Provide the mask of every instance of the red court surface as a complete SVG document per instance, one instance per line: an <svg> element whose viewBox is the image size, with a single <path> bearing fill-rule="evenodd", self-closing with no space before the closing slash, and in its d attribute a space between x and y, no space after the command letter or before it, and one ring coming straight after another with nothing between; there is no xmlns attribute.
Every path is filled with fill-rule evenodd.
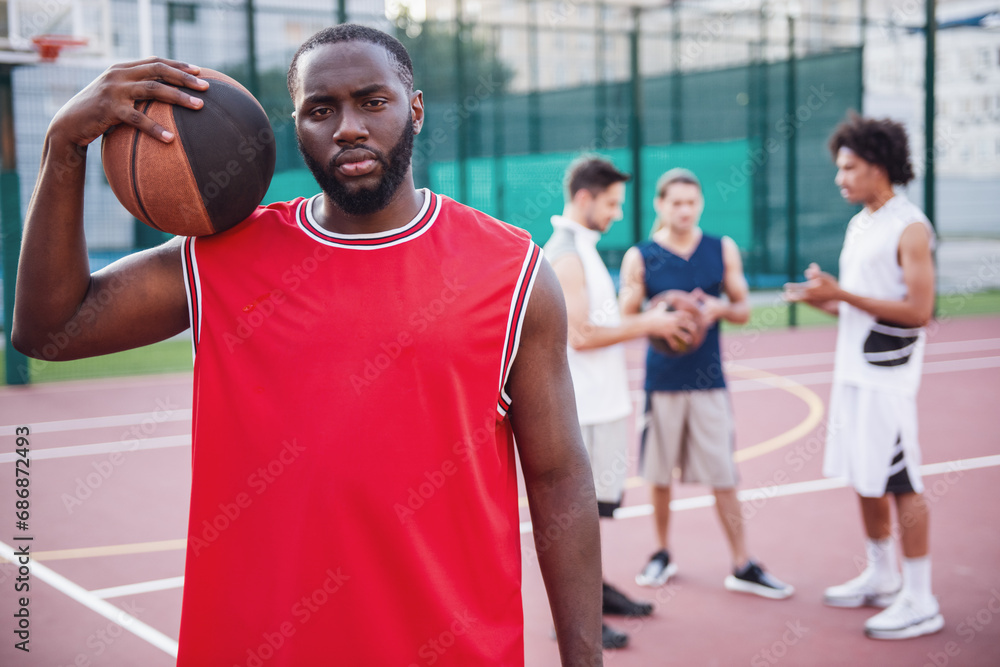
<svg viewBox="0 0 1000 667"><path fill-rule="evenodd" d="M925 482L931 507L934 586L947 624L940 634L894 643L865 639L861 626L872 610L831 609L821 604L823 588L855 577L863 550L860 520L853 491L821 476L823 426L830 385L835 330L826 328L731 335L723 338L737 423L737 446L749 549L770 571L798 588L792 599L775 601L725 591L722 583L729 567L728 551L706 487L676 486L670 546L680 574L660 589L640 589L632 581L654 547L647 490L632 477L619 518L603 525L606 578L630 594L657 602L654 616L641 620L608 618L609 623L632 634L629 648L605 653L606 664L625 666L682 665L1000 665L1000 437L1000 316L938 322L931 330L919 403ZM15 650L16 567L0 562L0 665L59 667L96 665L155 667L173 665L179 621L189 479L191 378L188 374L0 388L0 517L0 548L10 559L14 536L31 535L30 654ZM528 666L558 665L549 612L534 553L525 506L523 513L525 639ZM17 531L14 519L14 427L30 427L31 516L28 532ZM629 346L634 388L640 387L643 345ZM279 545L261 542L260 549L275 549L275 567L283 567ZM636 469L638 442L633 437L632 472Z"/></svg>

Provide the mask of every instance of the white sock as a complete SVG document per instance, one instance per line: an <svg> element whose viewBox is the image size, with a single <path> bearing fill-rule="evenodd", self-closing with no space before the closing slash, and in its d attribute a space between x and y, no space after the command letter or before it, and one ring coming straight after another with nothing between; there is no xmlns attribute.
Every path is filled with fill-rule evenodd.
<svg viewBox="0 0 1000 667"><path fill-rule="evenodd" d="M907 595L918 603L929 603L933 597L931 589L931 560L929 555L918 558L903 558L902 568L903 578L903 595Z"/></svg>
<svg viewBox="0 0 1000 667"><path fill-rule="evenodd" d="M865 543L868 567L872 572L873 577L880 582L894 581L898 580L898 567L894 539L890 536L879 540L873 540L866 537Z"/></svg>

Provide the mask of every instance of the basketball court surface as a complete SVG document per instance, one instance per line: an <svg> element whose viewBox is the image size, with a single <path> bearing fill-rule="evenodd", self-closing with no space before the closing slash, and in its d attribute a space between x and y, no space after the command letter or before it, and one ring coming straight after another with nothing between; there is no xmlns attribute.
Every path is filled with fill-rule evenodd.
<svg viewBox="0 0 1000 667"><path fill-rule="evenodd" d="M707 487L676 486L670 545L680 573L661 589L641 589L633 581L654 548L648 493L636 475L638 439L632 436L629 487L617 520L603 525L605 577L630 595L657 603L653 616L643 619L606 618L609 624L632 635L629 648L604 653L607 665L815 665L984 666L1000 664L1000 459L998 397L1000 393L1000 316L939 321L931 327L919 404L926 495L930 504L934 588L947 624L941 633L907 641L875 641L863 637L863 621L878 610L827 608L821 602L824 587L850 580L864 565L861 526L855 495L840 481L821 476L823 434L830 387L835 331L827 327L788 331L749 332L722 337L737 423L737 449L748 544L752 554L769 570L798 589L791 599L776 602L723 589L730 558ZM180 613L189 486L191 375L185 374L0 388L0 468L4 522L0 538L1 665L58 667L82 665L162 667L174 664ZM549 610L537 565L526 504L521 503L526 660L533 667L559 664ZM15 650L14 548L31 535L30 654ZM29 427L31 520L25 532L14 528L14 434L17 426ZM644 343L628 346L634 401L640 406ZM283 553L279 536L262 536L258 548L272 552L274 568L294 567L294 554ZM263 639L248 646L246 665L266 666L273 651ZM270 475L295 475L294 462L270 469ZM336 645L331 643L331 665L336 665ZM247 580L246 594L251 596L256 582Z"/></svg>

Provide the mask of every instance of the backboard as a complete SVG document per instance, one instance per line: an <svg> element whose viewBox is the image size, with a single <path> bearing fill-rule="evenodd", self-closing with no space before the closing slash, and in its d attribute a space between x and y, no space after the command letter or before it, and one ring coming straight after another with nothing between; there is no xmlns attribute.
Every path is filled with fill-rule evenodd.
<svg viewBox="0 0 1000 667"><path fill-rule="evenodd" d="M37 38L46 35L56 35L86 44L67 46L66 52L74 57L101 58L110 53L111 41L111 23L110 0L0 0L0 63L14 64L39 62L41 58L38 49Z"/></svg>

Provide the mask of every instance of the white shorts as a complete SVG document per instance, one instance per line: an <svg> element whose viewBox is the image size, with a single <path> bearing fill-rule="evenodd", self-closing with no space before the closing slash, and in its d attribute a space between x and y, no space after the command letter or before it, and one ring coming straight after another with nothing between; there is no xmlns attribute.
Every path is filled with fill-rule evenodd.
<svg viewBox="0 0 1000 667"><path fill-rule="evenodd" d="M589 425L581 425L581 431L585 448L591 464L600 516L605 517L612 517L612 512L620 506L622 499L629 466L628 455L628 417L615 421Z"/></svg>
<svg viewBox="0 0 1000 667"><path fill-rule="evenodd" d="M823 472L826 477L844 477L863 497L880 497L886 494L887 482L904 468L914 491L918 493L924 491L920 471L921 457L917 433L916 397L900 395L867 387L835 383L832 388Z"/></svg>

